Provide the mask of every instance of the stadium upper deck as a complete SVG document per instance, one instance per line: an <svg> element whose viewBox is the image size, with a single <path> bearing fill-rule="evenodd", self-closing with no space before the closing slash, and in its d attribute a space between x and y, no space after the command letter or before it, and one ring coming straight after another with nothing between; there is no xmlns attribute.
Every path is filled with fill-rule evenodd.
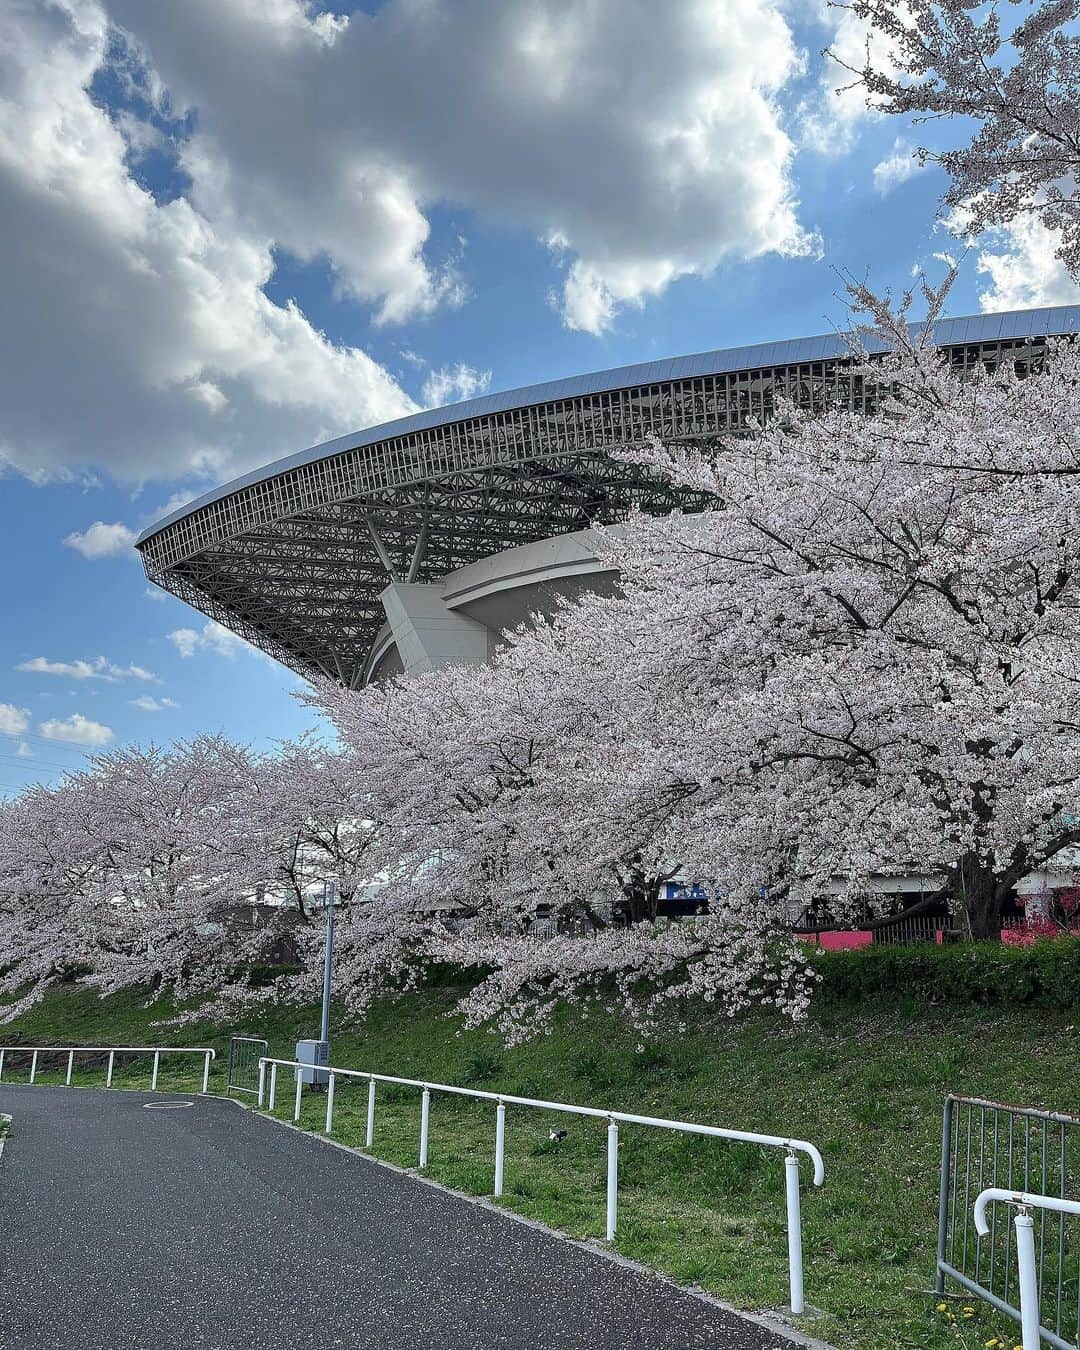
<svg viewBox="0 0 1080 1350"><path fill-rule="evenodd" d="M439 585L460 569L513 548L617 522L635 507L653 515L700 508L703 501L609 457L609 449L649 437L696 440L739 431L752 418L766 418L782 394L806 408L866 407L866 394L841 335L827 335L645 363L498 393L369 428L272 463L206 494L148 528L136 542L149 578L305 676L321 675L354 686L370 676L377 639L399 634L386 593L408 596L407 587ZM1030 360L1042 339L1080 332L1080 307L1057 307L938 321L933 338L959 367L1005 359Z"/></svg>

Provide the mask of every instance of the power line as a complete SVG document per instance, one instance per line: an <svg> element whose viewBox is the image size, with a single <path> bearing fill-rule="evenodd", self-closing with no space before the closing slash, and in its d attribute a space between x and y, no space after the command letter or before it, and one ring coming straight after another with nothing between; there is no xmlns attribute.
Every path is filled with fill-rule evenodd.
<svg viewBox="0 0 1080 1350"><path fill-rule="evenodd" d="M41 770L51 770L66 773L77 772L78 766L69 764L60 764L41 760L34 757L25 757L0 755L0 764L6 771L13 767L24 769L28 774Z"/></svg>
<svg viewBox="0 0 1080 1350"><path fill-rule="evenodd" d="M34 742L44 746L54 753L65 753L82 757L88 756L92 751L67 743L26 731L19 733L4 733L13 741L25 741Z"/></svg>

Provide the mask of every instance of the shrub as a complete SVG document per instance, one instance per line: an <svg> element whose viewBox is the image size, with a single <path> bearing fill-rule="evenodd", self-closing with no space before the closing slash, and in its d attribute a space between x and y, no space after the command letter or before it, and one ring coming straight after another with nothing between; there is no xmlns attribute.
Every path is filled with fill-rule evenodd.
<svg viewBox="0 0 1080 1350"><path fill-rule="evenodd" d="M1008 1005L1023 1005L1064 1010L1080 1006L1080 938L1066 937L1017 946L991 941L969 943L871 946L856 950L818 953L811 959L821 978L816 997L828 1002L876 1002Z"/></svg>

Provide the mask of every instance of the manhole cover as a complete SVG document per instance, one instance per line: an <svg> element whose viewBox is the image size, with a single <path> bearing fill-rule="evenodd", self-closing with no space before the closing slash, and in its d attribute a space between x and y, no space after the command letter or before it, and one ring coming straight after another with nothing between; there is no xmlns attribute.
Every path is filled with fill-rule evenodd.
<svg viewBox="0 0 1080 1350"><path fill-rule="evenodd" d="M193 1101L185 1101L183 1102L173 1102L147 1103L143 1105L143 1109L162 1110L181 1109L193 1107Z"/></svg>

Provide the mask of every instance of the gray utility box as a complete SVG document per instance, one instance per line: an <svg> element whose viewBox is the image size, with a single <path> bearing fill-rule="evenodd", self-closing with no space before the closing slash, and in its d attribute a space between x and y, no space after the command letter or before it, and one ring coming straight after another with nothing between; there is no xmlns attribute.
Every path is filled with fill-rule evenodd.
<svg viewBox="0 0 1080 1350"><path fill-rule="evenodd" d="M315 1087L325 1087L328 1082L328 1074L319 1067L329 1064L329 1045L327 1041L317 1040L301 1040L296 1043L295 1052L295 1059L305 1067L295 1069L295 1076L308 1085Z"/></svg>

